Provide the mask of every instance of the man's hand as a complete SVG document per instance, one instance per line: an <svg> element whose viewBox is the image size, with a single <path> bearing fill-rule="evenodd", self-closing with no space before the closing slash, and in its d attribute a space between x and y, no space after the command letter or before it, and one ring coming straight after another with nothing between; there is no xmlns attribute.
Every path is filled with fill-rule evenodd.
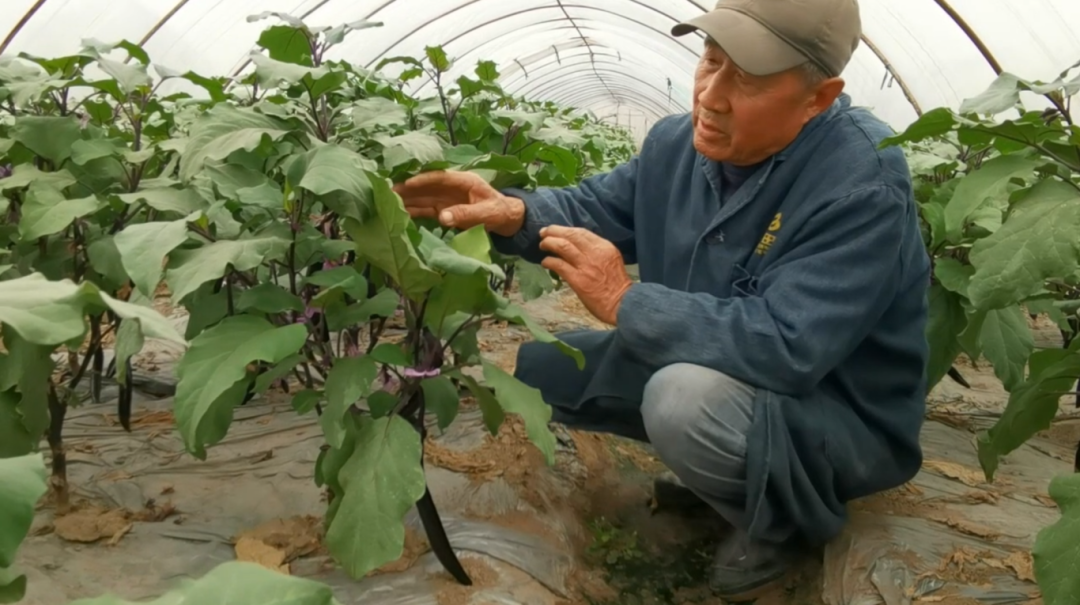
<svg viewBox="0 0 1080 605"><path fill-rule="evenodd" d="M549 226L541 230L541 249L554 255L542 260L542 266L558 274L574 291L587 309L599 320L610 325L616 325L618 311L621 301L633 283L626 271L623 256L612 243L584 229L559 226Z"/></svg>
<svg viewBox="0 0 1080 605"><path fill-rule="evenodd" d="M394 187L395 193L402 197L405 207L413 218L437 218L442 226L465 230L481 224L489 231L510 238L519 231L523 225L525 212L524 202L519 199L504 196L478 175L470 172L434 171L417 175Z"/></svg>

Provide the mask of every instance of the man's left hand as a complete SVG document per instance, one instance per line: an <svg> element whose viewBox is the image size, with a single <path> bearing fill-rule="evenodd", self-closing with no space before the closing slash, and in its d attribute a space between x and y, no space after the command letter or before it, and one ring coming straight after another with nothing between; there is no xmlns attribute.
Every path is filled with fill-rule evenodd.
<svg viewBox="0 0 1080 605"><path fill-rule="evenodd" d="M633 284L626 271L623 256L612 243L585 229L560 226L548 226L539 231L542 238L539 248L553 255L544 259L541 264L545 268L555 272L572 288L587 309L599 320L610 325L616 325L618 310L622 299Z"/></svg>

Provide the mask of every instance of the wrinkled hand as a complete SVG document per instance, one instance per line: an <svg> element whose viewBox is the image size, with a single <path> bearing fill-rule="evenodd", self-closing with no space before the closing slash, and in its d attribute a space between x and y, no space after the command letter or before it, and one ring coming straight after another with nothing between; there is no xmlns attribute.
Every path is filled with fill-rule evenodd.
<svg viewBox="0 0 1080 605"><path fill-rule="evenodd" d="M450 171L434 171L421 174L395 186L394 191L401 197L408 212L414 218L437 218L442 226L465 230L481 224L489 231L509 238L521 229L524 221L525 206L521 200L502 195L481 177L474 173Z"/></svg>
<svg viewBox="0 0 1080 605"><path fill-rule="evenodd" d="M558 274L574 291L587 309L599 320L610 325L616 325L619 306L623 298L633 283L626 271L623 256L612 243L585 229L559 226L549 226L541 230L541 249L554 255L542 260L542 266Z"/></svg>

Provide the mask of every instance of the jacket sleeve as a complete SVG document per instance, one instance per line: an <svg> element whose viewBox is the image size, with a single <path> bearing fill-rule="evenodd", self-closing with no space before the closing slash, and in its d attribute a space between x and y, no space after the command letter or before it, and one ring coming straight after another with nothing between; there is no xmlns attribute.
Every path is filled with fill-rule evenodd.
<svg viewBox="0 0 1080 605"><path fill-rule="evenodd" d="M521 230L511 238L491 234L493 245L501 253L521 256L527 261L538 263L548 254L539 250L539 229L549 225L558 225L585 228L613 243L622 253L627 264L633 264L637 261L634 240L634 196L638 174L639 156L634 156L631 160L606 173L586 178L575 187L559 188L541 188L532 192L520 189L502 190L503 194L524 200L525 206L525 221Z"/></svg>
<svg viewBox="0 0 1080 605"><path fill-rule="evenodd" d="M760 275L755 293L723 299L707 293L677 291L655 283L634 284L625 296L618 311L616 331L623 344L648 364L660 367L677 363L689 363L714 369L755 386L787 395L805 394L857 347L883 314L900 286L901 248L907 222L913 219L899 191L882 186L864 189L832 203L804 224L796 243Z"/></svg>

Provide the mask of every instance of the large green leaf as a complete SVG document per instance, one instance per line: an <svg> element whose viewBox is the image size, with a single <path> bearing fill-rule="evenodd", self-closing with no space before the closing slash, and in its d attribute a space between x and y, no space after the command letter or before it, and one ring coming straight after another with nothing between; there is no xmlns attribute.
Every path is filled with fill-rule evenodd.
<svg viewBox="0 0 1080 605"><path fill-rule="evenodd" d="M67 159L71 157L73 144L81 138L79 122L74 116L40 116L24 115L16 119L8 134L14 140L19 142L36 154L49 161L57 168Z"/></svg>
<svg viewBox="0 0 1080 605"><path fill-rule="evenodd" d="M155 600L134 602L111 595L74 601L68 605L278 605L341 605L334 597L332 587L316 581L280 573L254 563L231 561L219 565L199 579L185 582L175 589Z"/></svg>
<svg viewBox="0 0 1080 605"><path fill-rule="evenodd" d="M552 411L549 405L545 403L538 389L530 387L497 366L485 360L483 364L484 379L493 390L500 405L506 412L519 415L524 422L529 438L543 454L548 465L554 465L556 441L548 426L552 416Z"/></svg>
<svg viewBox="0 0 1080 605"><path fill-rule="evenodd" d="M549 272L541 266L521 259L516 259L514 263L514 276L518 284L523 300L527 302L538 298L555 290L556 285Z"/></svg>
<svg viewBox="0 0 1080 605"><path fill-rule="evenodd" d="M288 25L275 25L263 30L257 42L259 46L267 50L271 59L282 62L291 63L304 66L312 66L312 52L311 43L308 36L303 29Z"/></svg>
<svg viewBox="0 0 1080 605"><path fill-rule="evenodd" d="M365 130L403 125L407 123L408 115L407 110L403 105L382 97L371 97L366 99L361 99L354 103L351 115L354 124L358 129Z"/></svg>
<svg viewBox="0 0 1080 605"><path fill-rule="evenodd" d="M391 170L395 167L413 160L419 161L421 165L444 159L441 139L437 135L421 132L411 131L401 135L376 137L376 139L384 148L384 164L386 168Z"/></svg>
<svg viewBox="0 0 1080 605"><path fill-rule="evenodd" d="M38 272L27 276L5 281L0 289L0 324L11 327L29 342L44 345L56 345L74 340L84 334L86 327L82 313L84 304L77 286L69 281L50 281Z"/></svg>
<svg viewBox="0 0 1080 605"><path fill-rule="evenodd" d="M1049 495L1058 505L1061 511L1061 518L1051 525L1039 531L1032 551L1035 574L1045 605L1072 605L1080 602L1080 574L1076 571L1080 563L1080 473L1056 476L1049 486Z"/></svg>
<svg viewBox="0 0 1080 605"><path fill-rule="evenodd" d="M1002 309L996 309L988 312L982 322L980 342L983 355L991 362L996 376L1001 380L1006 389L1010 391L1023 380L1027 361L1035 346L1033 334L1028 324L1026 315L1020 307L1015 306Z"/></svg>
<svg viewBox="0 0 1080 605"><path fill-rule="evenodd" d="M103 202L94 196L77 199L66 199L60 191L47 185L43 186L34 186L29 187L19 223L20 233L24 239L31 240L61 232L69 226L74 220L95 212L103 206Z"/></svg>
<svg viewBox="0 0 1080 605"><path fill-rule="evenodd" d="M560 351L574 359L579 370L585 368L585 359L580 350L560 340L533 320L523 308L505 299L501 299L499 308L494 315L498 318L512 323L526 327L535 339L540 342L555 345Z"/></svg>
<svg viewBox="0 0 1080 605"><path fill-rule="evenodd" d="M960 296L935 283L929 290L929 313L926 332L930 350L927 368L928 388L933 388L947 373L961 349L958 338L967 325L967 320Z"/></svg>
<svg viewBox="0 0 1080 605"><path fill-rule="evenodd" d="M1031 189L998 231L987 237L976 241L971 250L970 261L976 269L968 289L968 295L973 305L979 308L1003 308L1020 302L1040 291L1046 278L1071 276L1080 268L1080 240L1075 236L1080 230L1080 192L1068 185L1056 180L1044 180Z"/></svg>
<svg viewBox="0 0 1080 605"><path fill-rule="evenodd" d="M1030 178L1041 162L1018 155L1005 155L988 160L978 169L961 178L951 199L945 207L944 214L947 237L954 241L959 239L966 223L975 212L988 203L1002 208L1007 202L1009 180L1016 178Z"/></svg>
<svg viewBox="0 0 1080 605"><path fill-rule="evenodd" d="M180 178L185 181L192 180L208 160L220 160L241 149L252 150L260 144L265 136L275 140L284 137L289 131L289 127L282 121L246 108L240 108L227 104L218 104L197 120L192 126L184 148L179 166Z"/></svg>
<svg viewBox="0 0 1080 605"><path fill-rule="evenodd" d="M978 451L980 462L988 478L992 478L996 471L999 459L1017 449L1037 433L1049 428L1058 411L1060 398L1071 390L1080 375L1080 355L1073 350L1049 349L1037 351L1029 357L1029 376L1025 381L1014 388L1002 415L992 427L978 437ZM1080 345L1080 339L1073 342Z"/></svg>
<svg viewBox="0 0 1080 605"><path fill-rule="evenodd" d="M158 187L138 191L134 193L122 194L118 196L123 202L129 204L144 202L151 208L164 212L173 212L183 215L189 215L195 212L207 210L210 205L195 189L187 188Z"/></svg>
<svg viewBox="0 0 1080 605"><path fill-rule="evenodd" d="M165 257L187 240L189 218L168 222L156 222L133 224L116 234L114 240L124 268L138 289L147 297L152 297L163 275Z"/></svg>
<svg viewBox="0 0 1080 605"><path fill-rule="evenodd" d="M460 403L460 396L457 388L450 379L445 376L439 376L431 378L426 378L420 383L423 391L425 404L427 411L435 414L440 430L444 430L451 424L458 414Z"/></svg>
<svg viewBox="0 0 1080 605"><path fill-rule="evenodd" d="M368 356L340 358L336 360L327 377L325 391L328 405L319 419L328 443L332 448L341 449L345 440L345 427L342 420L352 406L361 399L369 395L378 372L378 367L374 359Z"/></svg>
<svg viewBox="0 0 1080 605"><path fill-rule="evenodd" d="M12 458L29 454L37 450L42 434L32 435L24 423L24 416L20 410L21 399L20 394L13 390L0 391L0 459ZM4 357L0 357L0 366L5 363Z"/></svg>
<svg viewBox="0 0 1080 605"><path fill-rule="evenodd" d="M268 260L273 260L283 257L290 245L290 241L272 234L256 235L236 240L220 240L192 250L180 250L172 253L166 273L166 279L172 292L173 301L178 302L206 282L222 278L229 266L238 271L247 271L253 269Z"/></svg>
<svg viewBox="0 0 1080 605"><path fill-rule="evenodd" d="M361 578L371 571L400 557L403 552L405 534L403 520L405 514L425 492L425 478L421 463L422 450L419 433L404 419L397 415L374 419L364 417L360 418L355 448L337 476L344 494L326 534L326 544L331 553L353 578Z"/></svg>
<svg viewBox="0 0 1080 605"><path fill-rule="evenodd" d="M129 64L99 57L98 63L102 70L113 79L125 95L129 95L142 87L152 86L153 82L147 71L147 66L142 64Z"/></svg>
<svg viewBox="0 0 1080 605"><path fill-rule="evenodd" d="M412 298L419 298L440 282L440 276L421 260L408 235L408 228L412 223L400 197L394 192L386 179L373 173L366 173L372 186L376 213L362 223L346 217L344 224L349 235L355 243L358 254L388 275L401 289L404 294Z"/></svg>
<svg viewBox="0 0 1080 605"><path fill-rule="evenodd" d="M246 385L254 378L248 370L248 364L259 361L275 364L297 352L307 339L307 328L299 324L277 327L264 319L247 314L224 319L220 324L208 329L192 340L190 348L177 365L178 380L175 403L175 417L186 448L199 459L206 459L206 445L213 445L224 437L232 420L232 410L242 401Z"/></svg>
<svg viewBox="0 0 1080 605"><path fill-rule="evenodd" d="M7 355L0 359L0 391L7 391L13 387L18 387L17 397L14 401L17 424L31 437L31 445L36 448L37 443L48 429L50 418L48 407L48 393L49 381L55 367L52 357L53 347L30 343L6 326L1 328L4 346L7 350ZM31 450L17 452L23 455ZM14 431L17 436L22 431Z"/></svg>
<svg viewBox="0 0 1080 605"><path fill-rule="evenodd" d="M0 192L15 188L21 188L33 184L40 187L49 186L58 189L63 189L76 183L74 176L66 169L62 169L55 172L44 172L29 164L19 164L14 167L11 175L0 180Z"/></svg>
<svg viewBox="0 0 1080 605"><path fill-rule="evenodd" d="M14 458L0 459L0 483L3 487L0 491L0 569L13 566L17 549L31 528L37 502L46 493L46 470L43 457L39 452Z"/></svg>
<svg viewBox="0 0 1080 605"><path fill-rule="evenodd" d="M306 154L304 175L297 186L316 195L326 195L334 193L342 193L345 199L339 198L326 200L327 205L340 215L358 220L363 220L372 202L372 187L366 175L367 171L374 171L377 167L375 163L355 152L336 145L329 145L316 148Z"/></svg>

